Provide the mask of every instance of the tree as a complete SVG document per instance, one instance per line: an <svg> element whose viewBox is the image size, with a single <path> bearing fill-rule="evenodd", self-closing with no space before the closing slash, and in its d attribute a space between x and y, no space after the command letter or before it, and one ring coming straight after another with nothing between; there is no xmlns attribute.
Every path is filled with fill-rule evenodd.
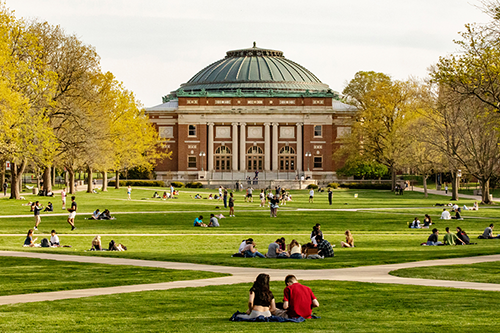
<svg viewBox="0 0 500 333"><path fill-rule="evenodd" d="M343 94L347 102L359 108L358 120L353 127L352 135L354 139L349 142L359 145L360 155L367 162L375 162L386 166L391 174L392 188L395 189L396 171L397 163L405 157L405 150L409 147L408 133L409 129L407 125L412 118L415 110L419 107L418 94L418 84L413 81L394 81L388 76L382 73L370 72L358 72L345 88ZM350 150L356 152L356 148Z"/></svg>

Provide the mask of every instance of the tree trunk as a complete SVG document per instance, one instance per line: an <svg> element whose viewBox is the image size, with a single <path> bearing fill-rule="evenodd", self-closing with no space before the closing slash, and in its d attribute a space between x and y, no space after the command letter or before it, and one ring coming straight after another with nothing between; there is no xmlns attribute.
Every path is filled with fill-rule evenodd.
<svg viewBox="0 0 500 333"><path fill-rule="evenodd" d="M459 195L458 190L459 186L459 178L457 177L457 173L456 171L452 171L452 196L451 200L453 200L454 201L459 199Z"/></svg>
<svg viewBox="0 0 500 333"><path fill-rule="evenodd" d="M67 192L69 189L69 176L68 171L64 171L65 187Z"/></svg>
<svg viewBox="0 0 500 333"><path fill-rule="evenodd" d="M41 181L39 172L37 171L36 177L36 181L37 187L40 191L41 189Z"/></svg>
<svg viewBox="0 0 500 333"><path fill-rule="evenodd" d="M52 186L55 186L56 178L56 168L54 165L51 170L52 172L52 183L51 181Z"/></svg>
<svg viewBox="0 0 500 333"><path fill-rule="evenodd" d="M490 193L489 189L490 189L489 183L489 179L485 180L482 180L481 183L482 201L483 204L491 204L490 197L489 198Z"/></svg>
<svg viewBox="0 0 500 333"><path fill-rule="evenodd" d="M3 189L3 184L5 183L6 179L5 172L6 174L6 162L2 160L0 162L2 165L0 169L1 170L0 175L1 173L0 179L0 183L2 187L2 191Z"/></svg>
<svg viewBox="0 0 500 333"><path fill-rule="evenodd" d="M391 191L393 191L395 190L396 182L396 172L393 165L392 167L391 165L390 169L391 175Z"/></svg>
<svg viewBox="0 0 500 333"><path fill-rule="evenodd" d="M119 181L119 171L116 171L116 178L115 176L116 181L115 185L115 189L119 189L120 188Z"/></svg>
<svg viewBox="0 0 500 333"><path fill-rule="evenodd" d="M423 178L424 195L425 199L426 198L428 197L427 182L428 175L424 175Z"/></svg>
<svg viewBox="0 0 500 333"><path fill-rule="evenodd" d="M75 194L75 175L74 170L70 169L68 169L69 179L69 193L71 194Z"/></svg>
<svg viewBox="0 0 500 333"><path fill-rule="evenodd" d="M87 193L92 193L93 191L93 171L92 167L88 167L88 180Z"/></svg>
<svg viewBox="0 0 500 333"><path fill-rule="evenodd" d="M21 195L19 194L21 193L20 184L22 185L22 175L26 166L26 160L23 160L19 166L17 163L11 163L11 194L10 199L20 199Z"/></svg>
<svg viewBox="0 0 500 333"><path fill-rule="evenodd" d="M106 170L104 171L103 172L103 179L102 192L107 191L107 187L108 183L107 185L108 179L107 174L107 170Z"/></svg>
<svg viewBox="0 0 500 333"><path fill-rule="evenodd" d="M52 192L52 182L51 167L48 167L44 169L43 177L44 191L45 189L48 194L48 192Z"/></svg>

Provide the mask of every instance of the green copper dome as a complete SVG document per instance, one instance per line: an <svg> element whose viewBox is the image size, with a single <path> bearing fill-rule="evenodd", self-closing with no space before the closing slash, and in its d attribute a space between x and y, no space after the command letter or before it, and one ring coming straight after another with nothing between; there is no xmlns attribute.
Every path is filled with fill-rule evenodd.
<svg viewBox="0 0 500 333"><path fill-rule="evenodd" d="M275 50L257 48L255 44L252 48L228 51L225 58L215 62L201 70L186 83L182 84L180 90L187 92L234 92L239 90L243 93L268 91L281 92L325 92L330 91L328 85L324 84L312 73L302 66L284 57L283 52Z"/></svg>

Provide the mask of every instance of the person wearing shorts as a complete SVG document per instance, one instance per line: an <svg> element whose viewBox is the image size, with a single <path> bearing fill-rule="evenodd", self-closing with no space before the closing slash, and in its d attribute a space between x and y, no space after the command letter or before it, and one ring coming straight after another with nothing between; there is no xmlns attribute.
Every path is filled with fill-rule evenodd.
<svg viewBox="0 0 500 333"><path fill-rule="evenodd" d="M309 194L309 203L313 203L314 197L314 189L310 189Z"/></svg>
<svg viewBox="0 0 500 333"><path fill-rule="evenodd" d="M130 185L129 185L127 189L127 192L128 200L131 200L131 193L132 189Z"/></svg>
<svg viewBox="0 0 500 333"><path fill-rule="evenodd" d="M75 196L72 196L71 198L72 202L71 206L72 207L67 210L70 212L67 222L72 226L72 231L76 229L74 222L74 221L76 214L77 208L77 204L75 200Z"/></svg>
<svg viewBox="0 0 500 333"><path fill-rule="evenodd" d="M261 202L260 207L265 207L266 197L263 189L262 188L260 195L260 200Z"/></svg>
<svg viewBox="0 0 500 333"><path fill-rule="evenodd" d="M44 207L39 204L39 201L36 201L36 202L33 209L35 220L35 225L34 230L38 230L38 226L41 221L41 217L40 214L43 208Z"/></svg>

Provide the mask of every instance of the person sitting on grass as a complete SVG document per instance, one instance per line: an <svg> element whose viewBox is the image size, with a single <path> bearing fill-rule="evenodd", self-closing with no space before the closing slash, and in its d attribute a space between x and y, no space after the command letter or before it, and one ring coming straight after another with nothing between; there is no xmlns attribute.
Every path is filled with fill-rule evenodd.
<svg viewBox="0 0 500 333"><path fill-rule="evenodd" d="M159 193L155 191L152 197L153 198L159 198L161 197L157 194Z"/></svg>
<svg viewBox="0 0 500 333"><path fill-rule="evenodd" d="M214 215L215 214L210 214L210 222L208 226L209 227L220 227L218 220Z"/></svg>
<svg viewBox="0 0 500 333"><path fill-rule="evenodd" d="M99 216L99 220L110 220L115 219L110 215L110 211L107 209L105 209L103 213Z"/></svg>
<svg viewBox="0 0 500 333"><path fill-rule="evenodd" d="M52 230L51 232L50 245L53 247L60 247L60 243L58 235L57 235L55 230Z"/></svg>
<svg viewBox="0 0 500 333"><path fill-rule="evenodd" d="M443 245L443 243L439 241L438 240L438 236L439 232L438 229L434 228L432 231L432 233L428 238L426 245L430 246L434 246Z"/></svg>
<svg viewBox="0 0 500 333"><path fill-rule="evenodd" d="M38 238L33 239L33 229L29 229L27 236L25 240L24 245L26 247L35 247L35 242L37 239Z"/></svg>
<svg viewBox="0 0 500 333"><path fill-rule="evenodd" d="M310 237L311 241L315 246L317 245L316 238L317 235L323 235L321 230L321 224L317 223L313 228L313 232L312 230Z"/></svg>
<svg viewBox="0 0 500 333"><path fill-rule="evenodd" d="M290 248L289 253L289 258L292 259L302 259L303 257L301 253L301 247L299 243L294 239L293 239L290 244L289 247Z"/></svg>
<svg viewBox="0 0 500 333"><path fill-rule="evenodd" d="M213 198L212 194L209 194L208 199L209 200L213 200Z"/></svg>
<svg viewBox="0 0 500 333"><path fill-rule="evenodd" d="M447 220L451 219L451 216L449 212L444 208L442 213L441 215L441 219Z"/></svg>
<svg viewBox="0 0 500 333"><path fill-rule="evenodd" d="M325 258L328 257L334 257L334 252L331 244L325 239L324 240L322 235L317 235L316 238L317 245L318 251L318 255L319 255Z"/></svg>
<svg viewBox="0 0 500 333"><path fill-rule="evenodd" d="M484 239L489 239L500 238L500 235L499 235L495 237L493 235L494 224L490 224L489 227L485 228L485 229L482 235L481 235L477 238Z"/></svg>
<svg viewBox="0 0 500 333"><path fill-rule="evenodd" d="M286 288L284 289L283 310L277 308L275 315L284 318L295 318L302 317L309 320L312 316L312 308L319 307L319 303L317 299L310 288L299 283L297 279L294 275L288 275L285 279Z"/></svg>
<svg viewBox="0 0 500 333"><path fill-rule="evenodd" d="M204 223L203 222L203 217L201 214L199 217L194 220L194 222L193 226L196 227L206 227L208 226Z"/></svg>
<svg viewBox="0 0 500 333"><path fill-rule="evenodd" d="M91 218L88 219L94 220L98 220L101 214L99 209L96 209L92 214Z"/></svg>
<svg viewBox="0 0 500 333"><path fill-rule="evenodd" d="M53 204L50 202L49 201L46 207L45 206L44 212L53 212Z"/></svg>
<svg viewBox="0 0 500 333"><path fill-rule="evenodd" d="M410 228L415 229L421 229L420 222L418 218L419 217L415 217L414 221L411 222L410 227Z"/></svg>
<svg viewBox="0 0 500 333"><path fill-rule="evenodd" d="M92 241L92 246L91 250L98 251L102 251L101 237L98 235L96 235Z"/></svg>
<svg viewBox="0 0 500 333"><path fill-rule="evenodd" d="M430 225L432 225L432 221L430 216L427 214L425 214L424 219L424 226L421 228L429 228Z"/></svg>
<svg viewBox="0 0 500 333"><path fill-rule="evenodd" d="M244 319L252 319L261 316L265 317L269 317L276 312L276 308L274 296L270 289L269 284L270 279L269 275L265 274L259 274L250 290L248 302L248 309L245 314L239 314L238 317Z"/></svg>
<svg viewBox="0 0 500 333"><path fill-rule="evenodd" d="M457 233L456 235L464 244L469 245L470 243L470 239L464 230L463 230L459 227L456 228Z"/></svg>
<svg viewBox="0 0 500 333"><path fill-rule="evenodd" d="M287 255L285 251L283 251L280 247L282 241L279 237L275 242L271 243L268 247L268 251L266 256L269 258L283 258L287 257Z"/></svg>
<svg viewBox="0 0 500 333"><path fill-rule="evenodd" d="M248 241L247 239L246 245L243 250L243 253L245 257L256 257L265 258L265 256L256 250L256 245L254 241L249 239Z"/></svg>
<svg viewBox="0 0 500 333"><path fill-rule="evenodd" d="M472 210L478 211L477 210L479 209L477 201L476 201L471 209Z"/></svg>
<svg viewBox="0 0 500 333"><path fill-rule="evenodd" d="M167 198L167 192L164 192L162 196L162 200L166 200Z"/></svg>
<svg viewBox="0 0 500 333"><path fill-rule="evenodd" d="M247 239L244 239L240 245L238 250L238 254L239 253L243 254L244 249L247 244L247 242L253 242L253 239L251 238Z"/></svg>
<svg viewBox="0 0 500 333"><path fill-rule="evenodd" d="M463 220L463 219L460 214L460 211L457 209L455 209L455 216L451 217L451 219L462 220Z"/></svg>
<svg viewBox="0 0 500 333"><path fill-rule="evenodd" d="M443 238L444 245L466 245L463 241L454 234L450 233L450 231L449 227L446 227L445 230L446 230L446 234L444 236L444 240Z"/></svg>
<svg viewBox="0 0 500 333"><path fill-rule="evenodd" d="M346 238L346 242L341 241L341 245L344 249L344 247L351 248L349 247L354 247L354 240L352 235L350 231L351 230L346 230L345 233Z"/></svg>

